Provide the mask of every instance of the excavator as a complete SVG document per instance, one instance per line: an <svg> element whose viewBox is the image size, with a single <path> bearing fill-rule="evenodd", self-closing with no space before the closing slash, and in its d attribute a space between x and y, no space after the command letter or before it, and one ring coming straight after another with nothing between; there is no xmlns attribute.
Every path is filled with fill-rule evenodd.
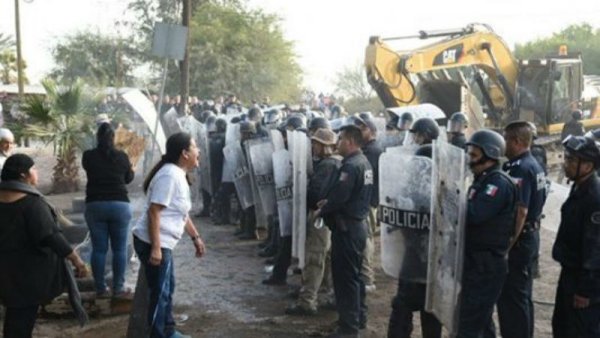
<svg viewBox="0 0 600 338"><path fill-rule="evenodd" d="M569 54L562 45L558 54L539 59L517 60L505 42L486 24L469 24L465 28L431 31L421 31L416 35L389 38L371 37L366 49L365 62L367 79L386 108L410 106L425 103L435 104L443 110L447 117L458 111L467 112L472 129L485 128L500 129L510 121L519 120L531 121L536 125L538 133L555 141L562 130L563 124L571 118L572 111L579 108L583 90L582 56ZM394 41L407 39L436 40L430 44L407 51L396 51L390 46ZM586 128L600 127L600 116L586 116L582 122Z"/></svg>

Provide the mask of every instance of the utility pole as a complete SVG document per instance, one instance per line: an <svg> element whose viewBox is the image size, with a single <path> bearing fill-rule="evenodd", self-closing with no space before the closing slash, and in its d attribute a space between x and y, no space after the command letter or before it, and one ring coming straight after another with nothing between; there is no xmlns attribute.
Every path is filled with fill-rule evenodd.
<svg viewBox="0 0 600 338"><path fill-rule="evenodd" d="M20 101L22 100L24 92L23 79L22 61L21 44L20 24L19 3L20 0L15 0L15 13L16 35L17 59L18 88L19 100Z"/></svg>
<svg viewBox="0 0 600 338"><path fill-rule="evenodd" d="M188 33L186 39L184 59L181 63L180 74L181 101L178 110L180 115L183 115L187 113L188 100L189 92L189 49L190 33ZM182 15L182 25L189 28L191 19L191 0L183 0Z"/></svg>

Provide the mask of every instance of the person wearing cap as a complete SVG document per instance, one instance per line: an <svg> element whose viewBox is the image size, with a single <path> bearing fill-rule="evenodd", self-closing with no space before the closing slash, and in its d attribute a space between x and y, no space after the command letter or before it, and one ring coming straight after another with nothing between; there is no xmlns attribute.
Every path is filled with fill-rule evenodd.
<svg viewBox="0 0 600 338"><path fill-rule="evenodd" d="M508 271L507 258L511 238L514 234L514 228L518 199L518 188L511 178L500 169L500 160L505 154L506 145L502 135L487 129L483 129L474 133L467 143L468 164L474 176L474 180L467 193L467 209L462 284L461 288L459 321L457 337L482 337L486 333L494 332L492 317L494 306L498 300Z"/></svg>
<svg viewBox="0 0 600 338"><path fill-rule="evenodd" d="M529 122L523 121L515 121L507 125L504 129L504 138L506 145L506 156L510 160L503 165L503 170L517 182L519 201L514 231L515 235L512 240L508 258L508 273L497 306L500 327L500 331L503 337L532 337L534 329L534 310L532 297L533 275L533 262L538 253L540 240L539 231L543 207L547 197L545 172L532 155L530 149L533 137Z"/></svg>
<svg viewBox="0 0 600 338"><path fill-rule="evenodd" d="M84 277L87 273L86 265L61 233L53 209L36 188L38 176L34 161L28 156L23 154L14 154L7 159L0 175L0 272L0 301L6 309L4 320L3 336L7 338L14 337L31 337L40 305L49 303L63 292L66 285L65 258L75 267L77 276Z"/></svg>
<svg viewBox="0 0 600 338"><path fill-rule="evenodd" d="M374 183L372 167L361 149L363 142L361 129L353 124L342 127L337 145L338 152L343 158L342 165L332 186L326 194L324 199L318 202L314 217L332 218L336 221L331 226L332 251L331 256L332 273L337 310L339 316L338 328L330 337L358 337L360 329L365 329L367 324L367 309L365 301L366 295L365 284L360 276L364 250L366 245L367 231L367 219L369 214L371 197Z"/></svg>
<svg viewBox="0 0 600 338"><path fill-rule="evenodd" d="M561 220L552 250L552 258L561 264L561 271L557 287L552 323L553 337L600 337L600 180L595 172L600 166L600 152L594 139L578 136L568 138L562 142L565 149L563 167L567 178L573 182L570 194L561 209Z"/></svg>
<svg viewBox="0 0 600 338"><path fill-rule="evenodd" d="M14 135L9 129L5 128L0 128L0 172L6 160L11 154L12 150L14 146Z"/></svg>
<svg viewBox="0 0 600 338"><path fill-rule="evenodd" d="M307 205L309 212L306 240L306 262L302 272L302 284L297 302L286 310L286 314L297 315L313 315L317 313L317 295L321 286L330 287L329 251L331 246L331 233L327 226L323 226L323 222L328 223L331 227L334 222L331 218L315 219L309 215L318 209L317 203L325 197L325 193L331 185L336 174L341 165L341 159L334 154L337 137L334 132L329 129L320 128L316 130L311 137L313 158L316 158L313 175L311 175L307 189Z"/></svg>
<svg viewBox="0 0 600 338"><path fill-rule="evenodd" d="M583 124L580 122L583 116L581 110L576 110L571 113L571 119L563 125L563 128L561 134L561 140L564 140L568 135L577 136L584 136L585 132Z"/></svg>
<svg viewBox="0 0 600 338"><path fill-rule="evenodd" d="M96 126L99 127L104 123L110 123L111 121L111 120L108 115L109 114L103 113L99 114L98 114L95 119Z"/></svg>
<svg viewBox="0 0 600 338"><path fill-rule="evenodd" d="M368 234L361 272L361 276L364 281L367 292L375 291L374 253L375 249L373 234L378 226L377 215L377 210L379 203L379 172L378 168L379 158L383 151L377 141L377 128L370 115L365 114L356 120L361 131L364 144L362 147L362 152L367 158L373 170L373 186L370 204L370 208L368 220Z"/></svg>

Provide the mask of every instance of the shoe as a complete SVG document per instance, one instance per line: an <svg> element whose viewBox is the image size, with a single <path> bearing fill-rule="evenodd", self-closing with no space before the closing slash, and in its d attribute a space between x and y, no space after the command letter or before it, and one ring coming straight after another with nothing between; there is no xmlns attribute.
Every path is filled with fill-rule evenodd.
<svg viewBox="0 0 600 338"><path fill-rule="evenodd" d="M196 215L199 217L210 217L210 211L206 209L203 210L199 213Z"/></svg>
<svg viewBox="0 0 600 338"><path fill-rule="evenodd" d="M258 256L263 258L272 257L277 253L275 249L271 246L269 246L259 251Z"/></svg>
<svg viewBox="0 0 600 338"><path fill-rule="evenodd" d="M285 309L285 314L289 315L302 316L313 316L317 315L317 310L313 308L306 308L302 306L298 305L294 305L289 307Z"/></svg>
<svg viewBox="0 0 600 338"><path fill-rule="evenodd" d="M297 275L301 275L302 273L302 269L298 268L294 268L293 270L293 274Z"/></svg>
<svg viewBox="0 0 600 338"><path fill-rule="evenodd" d="M258 234L255 232L253 233L244 233L239 236L238 237L239 240L258 240L259 238Z"/></svg>
<svg viewBox="0 0 600 338"><path fill-rule="evenodd" d="M275 257L271 257L265 260L265 265L271 265L275 264Z"/></svg>
<svg viewBox="0 0 600 338"><path fill-rule="evenodd" d="M118 292L113 292L112 298L114 299L121 300L133 300L134 296L134 292L130 289L128 288Z"/></svg>
<svg viewBox="0 0 600 338"><path fill-rule="evenodd" d="M283 286L287 285L287 284L286 280L275 278L272 276L262 281L263 286L264 285L279 286Z"/></svg>
<svg viewBox="0 0 600 338"><path fill-rule="evenodd" d="M376 285L374 284L368 284L370 285L365 285L365 290L367 293L371 293L375 291L376 291Z"/></svg>
<svg viewBox="0 0 600 338"><path fill-rule="evenodd" d="M296 288L287 293L288 298L294 299L298 299L300 295L301 288Z"/></svg>
<svg viewBox="0 0 600 338"><path fill-rule="evenodd" d="M244 234L244 230L243 229L239 229L235 231L233 235L235 236L239 236L243 234Z"/></svg>
<svg viewBox="0 0 600 338"><path fill-rule="evenodd" d="M106 287L103 291L96 292L96 298L109 298L111 297L111 293L110 288Z"/></svg>
<svg viewBox="0 0 600 338"><path fill-rule="evenodd" d="M259 242L258 247L260 249L264 249L270 245L271 244L267 241L264 241L260 243Z"/></svg>
<svg viewBox="0 0 600 338"><path fill-rule="evenodd" d="M328 300L319 305L319 309L323 310L332 311L337 311L337 307L335 301L331 300Z"/></svg>
<svg viewBox="0 0 600 338"><path fill-rule="evenodd" d="M169 337L172 338L191 338L193 337L189 335L185 335L178 331L176 331Z"/></svg>

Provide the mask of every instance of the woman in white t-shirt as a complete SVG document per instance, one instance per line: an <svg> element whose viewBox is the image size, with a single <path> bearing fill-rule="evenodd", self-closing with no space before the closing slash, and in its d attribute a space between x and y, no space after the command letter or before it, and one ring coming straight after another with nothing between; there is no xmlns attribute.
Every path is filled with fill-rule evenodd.
<svg viewBox="0 0 600 338"><path fill-rule="evenodd" d="M133 227L134 243L134 248L145 269L145 273L150 299L148 311L148 322L151 328L150 337L175 338L189 337L175 331L175 323L172 316L172 296L174 291L175 281L173 269L172 251L185 231L191 238L194 244L197 257L201 257L205 251L204 245L189 215L191 204L190 188L187 173L199 166L199 151L194 141L188 133L178 133L169 137L166 146L166 153L150 172L144 183L144 190L147 196L147 200L141 217Z"/></svg>

